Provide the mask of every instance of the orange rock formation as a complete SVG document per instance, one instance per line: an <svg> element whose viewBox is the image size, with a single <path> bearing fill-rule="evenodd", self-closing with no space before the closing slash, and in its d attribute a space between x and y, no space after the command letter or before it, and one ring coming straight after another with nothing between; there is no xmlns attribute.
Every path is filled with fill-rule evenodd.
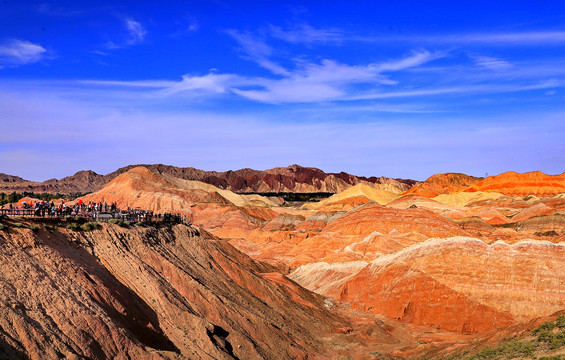
<svg viewBox="0 0 565 360"><path fill-rule="evenodd" d="M444 174L439 174L433 175L423 182L408 190L405 194L414 194L426 197L433 197L444 194L461 191L475 184L481 180L480 178L458 173L446 173Z"/></svg>
<svg viewBox="0 0 565 360"><path fill-rule="evenodd" d="M540 197L548 197L565 192L565 173L558 175L547 175L541 172L538 171L525 173L507 172L497 176L489 177L463 190L469 192L479 191L488 192L496 192L513 196L522 196L534 195Z"/></svg>
<svg viewBox="0 0 565 360"><path fill-rule="evenodd" d="M531 241L510 245L499 243L488 245L476 239L468 238L454 238L446 240L432 240L406 249L395 254L376 259L342 285L339 299L350 302L355 307L413 323L434 326L453 331L468 332L485 332L520 321L524 321L537 316L546 316L562 309L565 303L565 245Z"/></svg>

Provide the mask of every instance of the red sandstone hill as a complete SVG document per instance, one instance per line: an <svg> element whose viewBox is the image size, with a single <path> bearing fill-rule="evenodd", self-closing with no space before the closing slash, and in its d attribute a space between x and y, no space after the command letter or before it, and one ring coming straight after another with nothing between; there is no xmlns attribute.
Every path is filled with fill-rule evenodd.
<svg viewBox="0 0 565 360"><path fill-rule="evenodd" d="M478 182L483 179L459 173L446 173L444 174L437 174L433 175L423 182L409 189L405 194L414 194L430 198L443 194L461 191Z"/></svg>
<svg viewBox="0 0 565 360"><path fill-rule="evenodd" d="M565 173L558 175L548 175L536 170L536 172L523 173L508 172L495 176L487 178L468 187L463 191L470 192L474 192L478 191L487 192L496 192L511 196L523 196L534 195L538 197L550 197L560 193L565 193Z"/></svg>
<svg viewBox="0 0 565 360"><path fill-rule="evenodd" d="M487 332L500 327L542 316L547 316L565 308L565 244L554 244L538 241L523 242L512 245L497 243L490 245L476 239L460 237L444 240L436 239L415 245L397 253L377 258L345 282L338 299L350 302L352 306L412 323L426 325L459 332Z"/></svg>
<svg viewBox="0 0 565 360"><path fill-rule="evenodd" d="M200 170L190 167L183 168L159 164L153 165L132 165L121 168L107 175L99 175L92 171L81 171L73 175L59 180L53 179L42 182L34 182L8 175L0 175L0 192L22 192L75 193L90 193L98 190L119 175L139 166L143 166L155 173L185 180L196 180L238 193L261 192L294 192L309 193L324 192L337 193L359 183L365 183L377 188L398 193L406 191L419 182L412 180L387 178L383 177L363 177L351 175L344 172L338 173L326 173L319 169L294 165L284 168L276 168L263 171L249 169L221 172Z"/></svg>

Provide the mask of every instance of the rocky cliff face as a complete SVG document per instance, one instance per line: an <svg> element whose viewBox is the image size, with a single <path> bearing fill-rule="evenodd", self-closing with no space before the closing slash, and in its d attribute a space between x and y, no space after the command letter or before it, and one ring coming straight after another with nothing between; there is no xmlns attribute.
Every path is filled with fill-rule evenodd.
<svg viewBox="0 0 565 360"><path fill-rule="evenodd" d="M108 358L201 359L305 358L330 351L322 339L345 324L327 311L322 298L305 290L267 266L252 260L235 249L226 242L214 240L195 229L180 225L170 228L121 228L108 223L102 229L89 232L74 232L59 228L51 232L41 228L37 234L25 228L0 231L0 357L41 359L72 358L104 359Z"/></svg>

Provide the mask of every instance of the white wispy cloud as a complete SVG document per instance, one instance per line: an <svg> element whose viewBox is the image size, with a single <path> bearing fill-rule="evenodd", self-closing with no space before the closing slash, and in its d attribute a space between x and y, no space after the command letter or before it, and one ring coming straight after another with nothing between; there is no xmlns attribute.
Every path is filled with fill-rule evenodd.
<svg viewBox="0 0 565 360"><path fill-rule="evenodd" d="M492 43L495 44L526 44L530 45L565 42L565 31L539 31L537 32L524 32L502 33L469 34L467 35L456 35L445 38L448 40L460 42Z"/></svg>
<svg viewBox="0 0 565 360"><path fill-rule="evenodd" d="M121 19L127 32L124 36L123 34L121 39L107 41L103 46L107 49L120 49L128 46L140 44L144 42L147 34L147 31L143 25L139 22L129 17Z"/></svg>
<svg viewBox="0 0 565 360"><path fill-rule="evenodd" d="M402 59L373 65L377 71L382 72L393 71L397 71L406 69L418 66L423 64L446 56L446 53L442 52L435 52L433 53L426 50L421 50L417 51L413 51L411 55Z"/></svg>
<svg viewBox="0 0 565 360"><path fill-rule="evenodd" d="M0 44L0 65L14 66L28 64L37 62L43 59L47 52L45 48L39 44L35 44L26 40L21 40L13 39Z"/></svg>
<svg viewBox="0 0 565 360"><path fill-rule="evenodd" d="M485 33L463 33L455 34L425 35L423 36L418 34L408 35L388 35L384 34L374 35L347 35L344 40L351 41L385 43L395 42L412 43L454 44L458 45L465 44L476 44L498 46L540 46L553 45L565 42L565 31L557 31L516 32L500 33L493 32Z"/></svg>
<svg viewBox="0 0 565 360"><path fill-rule="evenodd" d="M396 61L370 64L362 66L353 66L330 60L323 60L320 64L310 63L303 64L301 68L288 73L285 79L268 81L263 89L254 89L250 90L234 89L234 93L252 100L266 102L278 103L291 102L310 102L340 100L347 97L352 90L350 87L357 84L384 85L393 85L397 83L382 75L382 72L389 72L398 71L417 66L444 56L442 54L423 51L414 52L409 56Z"/></svg>
<svg viewBox="0 0 565 360"><path fill-rule="evenodd" d="M327 28L325 29L315 28L307 24L301 24L289 30L284 30L280 27L272 25L269 26L270 34L273 37L290 43L297 44L302 43L309 44L318 42L320 43L335 42L339 42L343 41L344 33L342 30L335 28Z"/></svg>
<svg viewBox="0 0 565 360"><path fill-rule="evenodd" d="M125 24L130 36L129 44L133 44L140 43L144 41L147 33L146 29L143 27L141 23L130 18L126 18L125 20Z"/></svg>
<svg viewBox="0 0 565 360"><path fill-rule="evenodd" d="M511 68L512 64L507 61L500 59L492 57L484 56L472 56L471 58L475 61L476 65L483 68L491 70L505 70Z"/></svg>
<svg viewBox="0 0 565 360"><path fill-rule="evenodd" d="M249 59L255 62L262 67L270 71L274 74L281 75L289 75L288 71L275 62L269 59L273 53L273 49L262 39L256 35L248 32L241 32L232 29L225 32L232 37L241 47L241 49Z"/></svg>
<svg viewBox="0 0 565 360"><path fill-rule="evenodd" d="M181 93L197 93L204 94L211 93L220 94L229 92L236 87L261 84L259 83L265 82L259 78L247 78L232 74L221 74L209 73L209 74L198 76L183 75L181 81L168 86L160 92L164 95L171 95Z"/></svg>
<svg viewBox="0 0 565 360"><path fill-rule="evenodd" d="M395 98L410 98L450 94L478 94L501 93L507 93L537 90L550 89L564 86L565 82L554 79L531 84L519 84L497 85L490 84L478 85L470 85L454 87L434 88L406 91L375 92L349 96L343 99L348 101L384 99Z"/></svg>
<svg viewBox="0 0 565 360"><path fill-rule="evenodd" d="M323 60L319 63L303 62L298 63L296 69L290 70L284 69L284 74L282 78L248 77L235 74L220 74L213 72L202 75L183 75L180 81L157 80L139 81L82 81L83 84L101 87L116 87L136 89L147 89L157 96L181 95L192 96L234 94L253 101L272 103L307 103L353 99L356 95L360 99L364 97L371 98L380 94L359 92L356 85L366 85L370 87L396 85L397 82L382 74L413 68L442 57L442 54L421 50L412 52L409 56L387 62L362 65L350 65L327 59ZM268 54L270 49L259 47L253 53L259 55ZM445 89L435 90L445 94ZM399 97L403 95L395 94L390 97ZM411 92L416 97L418 92Z"/></svg>

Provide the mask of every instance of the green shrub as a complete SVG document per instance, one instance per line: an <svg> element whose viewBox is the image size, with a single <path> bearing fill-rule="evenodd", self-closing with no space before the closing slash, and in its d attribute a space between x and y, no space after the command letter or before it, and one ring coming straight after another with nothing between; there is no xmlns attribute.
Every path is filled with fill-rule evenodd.
<svg viewBox="0 0 565 360"><path fill-rule="evenodd" d="M129 221L124 221L122 226L126 227L131 225L131 222Z"/></svg>
<svg viewBox="0 0 565 360"><path fill-rule="evenodd" d="M558 317L555 322L556 322L556 326L560 328L561 329L565 328L565 315L562 315Z"/></svg>
<svg viewBox="0 0 565 360"><path fill-rule="evenodd" d="M136 222L136 224L134 225L139 226L143 226L143 223L141 222Z"/></svg>
<svg viewBox="0 0 565 360"><path fill-rule="evenodd" d="M35 233L36 233L40 230L40 226L35 224L31 224L33 225L30 225L30 229Z"/></svg>
<svg viewBox="0 0 565 360"><path fill-rule="evenodd" d="M546 331L550 331L554 329L555 327L555 323L552 321L548 321L539 326L539 327L532 332L532 334L536 335L537 334Z"/></svg>
<svg viewBox="0 0 565 360"><path fill-rule="evenodd" d="M65 227L70 230L77 231L79 230L79 228L78 224L74 223L70 223Z"/></svg>
<svg viewBox="0 0 565 360"><path fill-rule="evenodd" d="M555 335L549 343L550 348L553 349L560 349L564 347L565 347L565 333L560 333L556 334L553 335Z"/></svg>
<svg viewBox="0 0 565 360"><path fill-rule="evenodd" d="M92 230L92 228L90 224L88 223L86 223L82 225L81 224L80 229L84 231L88 231Z"/></svg>
<svg viewBox="0 0 565 360"><path fill-rule="evenodd" d="M505 343L501 352L506 355L507 358L526 357L531 357L534 353L536 349L535 345L529 342L511 341L512 342Z"/></svg>
<svg viewBox="0 0 565 360"><path fill-rule="evenodd" d="M88 223L84 223L80 228L84 231L90 231L92 230L99 229L100 225L96 222L86 222Z"/></svg>
<svg viewBox="0 0 565 360"><path fill-rule="evenodd" d="M471 360L478 360L499 359L501 358L506 359L510 359L526 357L532 357L536 349L535 345L529 342L513 341L508 341L501 343L497 348L490 348L488 347L483 349L478 353L464 359Z"/></svg>
<svg viewBox="0 0 565 360"><path fill-rule="evenodd" d="M500 354L499 349L486 347L487 348L482 349L480 352L469 358L467 359L472 360L476 360L491 359L499 355Z"/></svg>
<svg viewBox="0 0 565 360"><path fill-rule="evenodd" d="M7 228L7 226L3 224L0 223L0 230L8 229Z"/></svg>
<svg viewBox="0 0 565 360"><path fill-rule="evenodd" d="M122 220L116 219L111 219L107 221L110 223L115 224L122 227L124 226L124 222Z"/></svg>
<svg viewBox="0 0 565 360"><path fill-rule="evenodd" d="M44 225L45 229L51 232L52 230L53 232L54 228L52 225L45 224L47 225Z"/></svg>
<svg viewBox="0 0 565 360"><path fill-rule="evenodd" d="M23 227L23 224L21 222L17 222L13 224L14 226L19 228Z"/></svg>

